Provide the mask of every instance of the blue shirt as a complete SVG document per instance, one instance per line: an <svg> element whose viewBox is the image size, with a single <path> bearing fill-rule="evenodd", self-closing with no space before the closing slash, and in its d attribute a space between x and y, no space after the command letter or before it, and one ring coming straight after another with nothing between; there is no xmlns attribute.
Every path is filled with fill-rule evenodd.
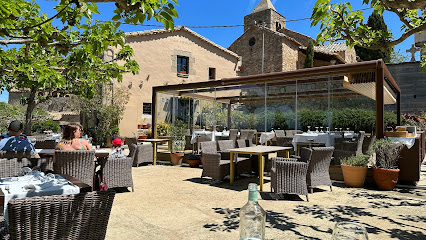
<svg viewBox="0 0 426 240"><path fill-rule="evenodd" d="M12 137L8 137L1 139L0 144L0 149L6 151L31 151L35 152L32 154L36 155L37 153L34 147L26 138L21 136L22 137L10 136Z"/></svg>

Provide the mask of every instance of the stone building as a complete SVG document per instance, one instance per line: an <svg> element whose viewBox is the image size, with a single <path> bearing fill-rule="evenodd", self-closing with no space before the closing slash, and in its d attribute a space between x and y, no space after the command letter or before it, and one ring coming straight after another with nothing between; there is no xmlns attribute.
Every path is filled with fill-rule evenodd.
<svg viewBox="0 0 426 240"><path fill-rule="evenodd" d="M198 82L237 76L237 72L240 64L240 57L233 52L216 44L184 26L176 27L173 32L162 29L126 33L127 38L126 43L133 49L135 54L134 58L138 63L140 67L139 74L135 75L130 74L125 74L121 83L114 82L114 88L125 88L129 90L130 98L126 107L123 117L119 125L121 135L130 137L136 135L137 125L150 123L152 118L151 112L152 96L152 87L162 85ZM108 54L114 54L113 50ZM165 114L163 111L158 114Z"/></svg>
<svg viewBox="0 0 426 240"><path fill-rule="evenodd" d="M415 62L407 62L395 64L387 64L388 69L397 83L401 90L401 112L404 113L426 111L426 73L422 72L422 67L419 61ZM395 110L393 109L387 109L390 110Z"/></svg>
<svg viewBox="0 0 426 240"><path fill-rule="evenodd" d="M262 0L254 9L251 14L244 17L244 33L231 44L228 49L236 53L242 57L242 63L239 75L244 76L262 73L262 53L264 44L264 73L288 71L303 68L306 56L306 50L310 40L315 44L315 40L310 37L286 28L285 22L286 18L276 11L270 0ZM344 43L335 43L328 45L314 47L314 67L319 66L356 62L356 57L355 50L346 46Z"/></svg>

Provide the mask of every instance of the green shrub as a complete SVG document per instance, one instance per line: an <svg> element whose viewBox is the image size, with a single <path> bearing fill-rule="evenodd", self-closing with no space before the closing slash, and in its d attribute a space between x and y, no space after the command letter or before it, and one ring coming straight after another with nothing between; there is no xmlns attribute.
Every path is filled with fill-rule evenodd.
<svg viewBox="0 0 426 240"><path fill-rule="evenodd" d="M370 155L367 155L361 154L357 156L354 155L346 158L344 158L341 160L341 164L343 165L350 166L367 166L367 163L368 165Z"/></svg>
<svg viewBox="0 0 426 240"><path fill-rule="evenodd" d="M32 132L35 133L42 133L45 131L59 132L60 130L60 128L59 123L55 122L51 119L49 120L47 120L38 122L34 122L32 125Z"/></svg>

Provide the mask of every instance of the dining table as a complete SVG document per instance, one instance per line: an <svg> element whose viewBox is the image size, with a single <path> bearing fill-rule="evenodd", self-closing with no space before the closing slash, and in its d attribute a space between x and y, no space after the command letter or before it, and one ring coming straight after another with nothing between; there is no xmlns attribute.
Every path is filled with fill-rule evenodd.
<svg viewBox="0 0 426 240"><path fill-rule="evenodd" d="M267 156L271 153L274 153L284 151L286 151L286 157L289 158L289 151L293 148L291 147L271 146L267 146L260 145L256 146L239 148L229 149L228 150L230 153L230 184L233 185L234 177L234 154L247 154L256 155L258 156L259 166L259 171L260 191L263 191L263 184L264 164L263 157L264 155L267 160Z"/></svg>
<svg viewBox="0 0 426 240"><path fill-rule="evenodd" d="M49 178L43 173L35 171L19 177L9 177L0 179L0 208L3 212L6 220L8 219L7 204L12 198L22 198L40 196L67 195L93 191L92 188L88 185L82 182L76 178L65 174L50 174L51 178Z"/></svg>
<svg viewBox="0 0 426 240"><path fill-rule="evenodd" d="M42 157L53 157L55 153L55 149L36 149L36 152ZM109 156L109 152L107 150L103 149L96 149L95 152L95 156L98 158L107 158Z"/></svg>

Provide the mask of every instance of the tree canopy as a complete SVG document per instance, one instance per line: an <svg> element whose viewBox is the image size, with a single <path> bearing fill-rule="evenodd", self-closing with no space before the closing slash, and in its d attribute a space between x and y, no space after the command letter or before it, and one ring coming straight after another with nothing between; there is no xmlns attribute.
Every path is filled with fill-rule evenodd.
<svg viewBox="0 0 426 240"><path fill-rule="evenodd" d="M367 49L380 50L383 52L402 42L410 36L416 33L426 30L426 1L398 0L399 1L385 0L362 0L362 3L373 9L373 12L381 15L386 11L396 14L401 22L402 35L398 38L394 39L393 34L389 31L381 29L373 29L364 22L363 10L353 10L351 4L347 2L343 3L330 3L330 0L317 0L312 12L311 21L311 26L320 25L320 31L317 36L318 42L345 40L348 45L352 46L356 45ZM426 59L422 59L424 65L426 63Z"/></svg>
<svg viewBox="0 0 426 240"><path fill-rule="evenodd" d="M361 47L355 45L355 49L357 54L362 60L366 61L371 60L382 59L386 62L389 62L391 53L393 51L393 47L388 49L384 52L380 50L374 50ZM371 27L372 30L380 30L388 32L387 31L387 26L385 22L384 21L383 16L377 13L373 12L369 17L367 22L367 26Z"/></svg>
<svg viewBox="0 0 426 240"><path fill-rule="evenodd" d="M22 100L27 106L25 133L29 134L31 127L31 115L36 105L52 96L52 93L63 92L79 94L92 95L97 86L112 79L122 80L123 74L128 73L137 74L139 69L137 62L132 59L133 50L125 44L126 37L124 32L118 29L120 25L119 20L129 23L142 23L146 20L153 19L164 24L166 29L174 29L174 20L178 15L174 7L178 0L60 0L54 8L57 13L50 17L43 13L36 1L11 0L2 2L0 9L0 70L0 87L7 90L18 89L28 90L30 95ZM101 3L110 2L115 2L116 7L112 21L97 21L92 19L93 14L101 14L97 8L97 2ZM101 57L107 49L113 47L116 51L112 59L105 61Z"/></svg>

